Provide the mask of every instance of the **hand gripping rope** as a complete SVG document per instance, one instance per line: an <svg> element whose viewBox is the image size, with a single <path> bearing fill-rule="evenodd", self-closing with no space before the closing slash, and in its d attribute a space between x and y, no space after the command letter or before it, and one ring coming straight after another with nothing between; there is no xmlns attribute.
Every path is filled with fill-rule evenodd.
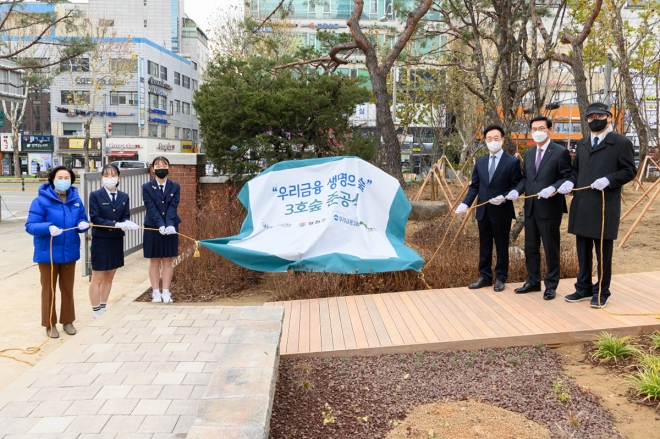
<svg viewBox="0 0 660 439"><path fill-rule="evenodd" d="M599 265L600 269L598 285L598 308L601 309L611 315L622 316L653 316L657 319L660 319L660 315L656 313L618 313L612 312L600 306L600 302L603 273L603 242L605 222L605 193L603 189L601 193L602 206L601 204L601 221L600 244L600 250L601 260ZM451 215L462 200L464 194L467 190L469 186L466 186L461 193L454 204L452 205L448 214L440 224L440 228L450 215L452 217L447 227L447 229L440 243L431 257L425 264L419 274L419 277L425 285L427 289L433 289L425 280L423 271L433 260L444 243L450 230L453 221L457 214ZM464 227L467 221L469 213L478 207L488 204L490 200L482 203L469 207L464 220L455 237L449 247L451 249ZM540 194L531 194L533 195L519 196L518 199L523 199L536 197ZM571 191L577 191L591 189L591 185L579 188L575 188ZM555 191L550 197L555 195L559 192Z"/></svg>
<svg viewBox="0 0 660 439"><path fill-rule="evenodd" d="M53 277L54 279L54 267L52 253L53 243L53 235L50 238L50 264L51 268L50 285L51 292L49 309L50 317L50 327L47 333L47 337L40 345L23 348L13 347L0 350L0 357L8 358L17 361L33 366L34 366L34 363L5 353L7 352L18 351L26 355L33 355L40 351L41 347L45 345L50 339L52 333L52 329L56 322L52 322L52 315L54 307L55 295ZM175 233L194 242L195 244L195 249L193 255L196 258L200 257L199 248L199 241L193 238L178 232ZM110 226L90 224L90 227L109 228L120 228L116 226ZM143 227L138 228L145 230L159 231L160 229ZM63 232L74 230L78 230L78 226L66 229L62 229Z"/></svg>

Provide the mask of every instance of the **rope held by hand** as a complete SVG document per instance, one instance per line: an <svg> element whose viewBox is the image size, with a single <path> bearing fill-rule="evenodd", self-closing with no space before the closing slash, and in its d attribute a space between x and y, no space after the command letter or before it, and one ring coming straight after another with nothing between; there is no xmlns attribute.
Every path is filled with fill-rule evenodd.
<svg viewBox="0 0 660 439"><path fill-rule="evenodd" d="M194 242L195 246L193 257L198 258L200 257L199 248L199 241L191 237L186 235L179 232L174 232L177 234ZM119 229L120 227L116 226L98 225L90 223L90 227ZM152 228L140 226L138 226L140 229L160 232L160 230L156 228Z"/></svg>

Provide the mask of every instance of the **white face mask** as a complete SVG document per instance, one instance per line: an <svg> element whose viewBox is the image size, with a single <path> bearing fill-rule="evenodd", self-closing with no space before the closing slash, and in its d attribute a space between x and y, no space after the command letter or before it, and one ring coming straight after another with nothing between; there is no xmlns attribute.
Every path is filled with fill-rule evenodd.
<svg viewBox="0 0 660 439"><path fill-rule="evenodd" d="M533 139L536 143L540 143L546 140L547 138L547 133L545 132L540 131L536 131L532 133L532 137Z"/></svg>
<svg viewBox="0 0 660 439"><path fill-rule="evenodd" d="M487 142L487 146L490 152L496 153L497 152L502 148L503 142L501 141L493 141L491 142Z"/></svg>
<svg viewBox="0 0 660 439"><path fill-rule="evenodd" d="M116 187L118 183L118 178L116 177L105 177L103 178L102 179L102 184L108 189L112 189Z"/></svg>

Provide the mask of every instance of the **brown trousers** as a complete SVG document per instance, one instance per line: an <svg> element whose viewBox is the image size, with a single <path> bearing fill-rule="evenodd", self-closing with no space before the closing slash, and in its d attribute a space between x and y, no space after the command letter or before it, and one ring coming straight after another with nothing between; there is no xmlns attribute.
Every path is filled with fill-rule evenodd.
<svg viewBox="0 0 660 439"><path fill-rule="evenodd" d="M74 290L75 268L76 264L75 261L70 263L52 265L52 291L55 292L59 276L59 285L61 296L60 318L59 323L64 324L69 324L75 321ZM56 301L51 292L51 264L46 264L38 263L40 269L42 290L41 295L41 303L42 326L47 327L53 327L57 322Z"/></svg>

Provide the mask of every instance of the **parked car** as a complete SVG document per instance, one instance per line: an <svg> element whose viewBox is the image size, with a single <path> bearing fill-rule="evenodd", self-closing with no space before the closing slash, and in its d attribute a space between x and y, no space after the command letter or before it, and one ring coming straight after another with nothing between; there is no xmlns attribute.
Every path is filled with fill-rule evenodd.
<svg viewBox="0 0 660 439"><path fill-rule="evenodd" d="M120 170L130 169L141 168L149 168L149 164L145 161L116 161L112 163L119 167Z"/></svg>

